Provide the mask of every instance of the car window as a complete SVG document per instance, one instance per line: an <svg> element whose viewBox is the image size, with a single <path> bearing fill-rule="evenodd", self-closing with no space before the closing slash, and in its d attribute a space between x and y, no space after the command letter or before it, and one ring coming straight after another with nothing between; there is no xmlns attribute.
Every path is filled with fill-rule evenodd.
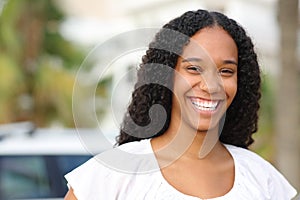
<svg viewBox="0 0 300 200"><path fill-rule="evenodd" d="M44 196L50 196L51 192L49 178L47 174L47 170L46 165L44 159L40 156L4 156L0 158L0 189L1 199L5 199L30 198L34 198Z"/></svg>
<svg viewBox="0 0 300 200"><path fill-rule="evenodd" d="M57 161L61 171L64 175L71 171L75 168L77 167L88 160L88 159L92 157L88 155L66 155L62 156L57 156Z"/></svg>
<svg viewBox="0 0 300 200"><path fill-rule="evenodd" d="M59 194L59 196L61 196L65 195L68 189L67 185L67 181L65 180L64 175L71 171L88 160L91 156L87 155L66 155L64 156L55 156L57 164L58 167L61 174L60 179L61 177L61 181L62 187L60 187L64 190L58 192Z"/></svg>
<svg viewBox="0 0 300 200"><path fill-rule="evenodd" d="M29 199L53 197L63 197L66 193L68 189L66 180L64 179L64 175L88 160L92 156L88 155L53 155L49 156L43 155L36 155L32 156L0 156L0 200L16 199L20 199L24 198Z"/></svg>

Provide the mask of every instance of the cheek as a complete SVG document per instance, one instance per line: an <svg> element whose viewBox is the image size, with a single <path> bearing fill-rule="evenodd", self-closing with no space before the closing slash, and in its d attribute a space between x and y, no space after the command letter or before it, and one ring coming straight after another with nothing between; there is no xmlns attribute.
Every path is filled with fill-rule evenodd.
<svg viewBox="0 0 300 200"><path fill-rule="evenodd" d="M229 102L227 103L231 103L235 96L237 92L237 80L235 79L231 79L233 80L229 80L225 82L224 81L224 86L225 92Z"/></svg>
<svg viewBox="0 0 300 200"><path fill-rule="evenodd" d="M181 94L185 93L191 89L191 84L192 86L193 81L189 78L180 74L177 74L174 79L174 85L173 92L178 95Z"/></svg>

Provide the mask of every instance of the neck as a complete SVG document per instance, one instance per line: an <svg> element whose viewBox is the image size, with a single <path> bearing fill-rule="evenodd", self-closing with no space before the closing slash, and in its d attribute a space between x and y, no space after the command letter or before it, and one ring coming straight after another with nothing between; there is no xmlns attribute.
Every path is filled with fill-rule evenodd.
<svg viewBox="0 0 300 200"><path fill-rule="evenodd" d="M155 152L161 159L167 163L164 164L169 164L174 161L178 159L183 157L191 159L208 159L214 155L214 151L216 151L222 145L219 141L218 127L205 131L197 131L193 129L181 127L180 129L172 128L172 125L163 135L156 138L152 139L152 145Z"/></svg>
<svg viewBox="0 0 300 200"><path fill-rule="evenodd" d="M211 129L204 132L202 132L198 131L195 136L193 142L190 146L186 153L192 157L200 159L203 159L212 155L213 151L217 149L216 147L220 146L221 144L219 140L219 133L218 126L217 128Z"/></svg>

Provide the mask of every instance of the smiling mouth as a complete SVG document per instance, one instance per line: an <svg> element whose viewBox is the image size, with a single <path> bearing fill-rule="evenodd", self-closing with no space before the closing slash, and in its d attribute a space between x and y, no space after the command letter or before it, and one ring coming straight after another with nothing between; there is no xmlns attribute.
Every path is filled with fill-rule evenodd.
<svg viewBox="0 0 300 200"><path fill-rule="evenodd" d="M205 100L197 98L191 98L191 101L194 106L197 110L204 111L213 111L217 110L217 108L220 102L220 100Z"/></svg>

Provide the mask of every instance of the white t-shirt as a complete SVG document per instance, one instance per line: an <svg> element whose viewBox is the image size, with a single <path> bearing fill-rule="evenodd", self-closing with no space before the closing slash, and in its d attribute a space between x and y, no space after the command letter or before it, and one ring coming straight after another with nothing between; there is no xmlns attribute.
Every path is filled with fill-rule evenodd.
<svg viewBox="0 0 300 200"><path fill-rule="evenodd" d="M165 180L160 171L151 146L150 139L137 142L128 143L102 153L94 157L65 176L69 186L73 188L74 193L78 200L113 200L117 199L124 200L144 199L151 200L195 200L200 198L187 195L180 192L173 187ZM228 150L234 159L235 169L235 178L233 187L228 193L221 197L213 198L213 200L268 200L289 200L296 196L296 191L280 173L269 163L256 154L248 150L230 145L225 145Z"/></svg>

